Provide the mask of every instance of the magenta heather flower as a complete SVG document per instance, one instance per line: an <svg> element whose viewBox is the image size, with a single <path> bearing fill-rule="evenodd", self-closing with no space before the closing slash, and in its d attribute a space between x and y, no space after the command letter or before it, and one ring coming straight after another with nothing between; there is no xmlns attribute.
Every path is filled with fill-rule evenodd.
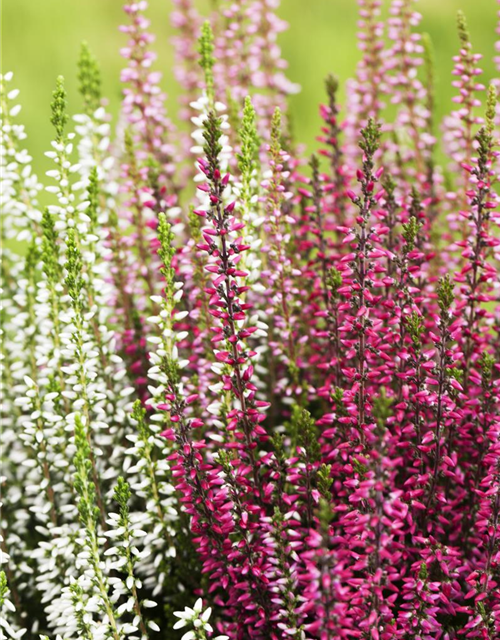
<svg viewBox="0 0 500 640"><path fill-rule="evenodd" d="M326 81L328 104L320 105L320 115L324 123L321 129L321 135L317 139L323 145L319 153L329 159L331 169L330 176L334 186L330 191L329 201L324 201L322 206L328 206L333 214L332 218L338 224L343 224L345 216L345 193L348 183L348 170L343 158L341 121L339 121L340 107L337 101L338 81L334 76L329 76Z"/></svg>
<svg viewBox="0 0 500 640"><path fill-rule="evenodd" d="M214 346L215 360L222 365L221 376L224 390L234 395L239 406L228 413L227 429L234 437L236 446L248 455L255 483L254 489L263 497L254 450L256 444L255 439L264 437L265 433L260 424L265 417L261 410L268 404L255 399L256 387L251 383L253 368L250 359L256 354L244 344L257 329L245 323L247 311L252 307L241 298L248 288L239 280L248 274L238 267L242 255L249 247L244 244L241 234L244 224L234 217L235 202L225 202L224 193L230 179L229 174L222 175L219 159L221 130L219 121L213 112L209 112L205 125L205 157L198 160L200 168L208 180L197 188L209 194L210 207L205 216L210 225L201 229L203 242L198 245L198 249L206 252L212 258L204 268L212 275L211 284L204 290L209 297L210 315L219 322L211 329L214 335L210 340Z"/></svg>
<svg viewBox="0 0 500 640"><path fill-rule="evenodd" d="M458 17L458 32L460 43L459 55L452 58L455 64L453 74L457 79L452 82L453 86L457 88L459 94L452 99L460 107L446 118L444 124L445 129L443 139L446 150L455 163L454 169L462 163L470 164L474 149L474 139L473 126L482 123L481 117L475 114L475 107L481 106L481 101L478 96L478 92L484 91L485 86L477 81L483 70L477 65L482 55L473 53L465 17L460 11ZM464 184L467 185L467 173L464 173Z"/></svg>

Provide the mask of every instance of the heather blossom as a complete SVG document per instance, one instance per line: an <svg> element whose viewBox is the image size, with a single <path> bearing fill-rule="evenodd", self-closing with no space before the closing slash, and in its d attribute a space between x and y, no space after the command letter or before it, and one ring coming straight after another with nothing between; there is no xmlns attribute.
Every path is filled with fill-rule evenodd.
<svg viewBox="0 0 500 640"><path fill-rule="evenodd" d="M178 638L182 640L327 640L356 638L429 640L494 639L500 637L500 326L497 79L482 100L479 63L463 14L459 13L453 79L458 107L439 124L435 111L436 85L431 41L418 33L420 17L411 0L393 0L387 18L378 0L360 1L359 41L362 52L355 79L348 83L345 112L338 100L339 80L329 74L318 120L319 152L306 156L290 129L286 97L297 89L287 77L276 36L284 29L275 0L222 1L207 14L192 0L176 0L172 20L182 104L178 131L168 118L149 26L147 1L126 4L123 99L117 124L109 117L98 62L84 43L77 68L81 102L72 118L63 78L58 77L50 111L55 136L47 155L53 164L44 181L34 175L11 73L2 76L2 206L5 212L2 282L2 507L0 521L0 638L103 640ZM448 166L438 166L443 148Z"/></svg>

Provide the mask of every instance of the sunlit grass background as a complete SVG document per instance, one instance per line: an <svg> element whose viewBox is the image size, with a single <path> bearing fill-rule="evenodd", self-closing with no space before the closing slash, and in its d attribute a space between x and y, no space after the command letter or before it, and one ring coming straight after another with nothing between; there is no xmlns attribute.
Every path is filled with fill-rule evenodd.
<svg viewBox="0 0 500 640"><path fill-rule="evenodd" d="M3 0L2 69L15 71L15 84L21 89L22 115L29 137L28 146L34 157L35 170L42 173L48 166L42 153L48 148L52 134L49 116L51 94L57 74L65 76L69 97L69 108L73 113L79 111L81 104L77 91L76 64L81 41L86 40L101 63L103 78L103 94L109 98L111 112L116 115L120 99L119 73L123 62L118 52L125 42L125 36L116 29L124 19L121 8L123 0ZM356 40L357 0L282 0L280 15L289 22L289 29L280 39L284 56L289 62L289 77L302 86L302 92L293 98L291 106L296 136L313 151L319 124L316 105L323 100L323 79L331 71L344 81L352 74L359 57ZM474 48L484 54L482 65L485 70L484 81L488 81L494 74L493 62L497 5L496 0L421 0L416 6L423 15L421 30L429 33L434 43L438 80L438 112L442 115L452 108L451 99L455 92L451 85L452 57L459 47L455 25L457 9L466 12ZM172 72L173 50L170 41L172 30L169 19L171 0L149 0L149 16L157 39L155 45L159 58L155 67L163 72L163 85L169 96L168 105L171 117L175 120L177 109L176 99L179 91Z"/></svg>

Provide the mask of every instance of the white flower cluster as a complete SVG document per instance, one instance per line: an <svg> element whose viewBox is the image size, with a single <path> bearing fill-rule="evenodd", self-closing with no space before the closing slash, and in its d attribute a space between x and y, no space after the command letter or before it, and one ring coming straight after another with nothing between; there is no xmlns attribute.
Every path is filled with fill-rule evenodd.
<svg viewBox="0 0 500 640"><path fill-rule="evenodd" d="M6 251L2 270L4 295L3 316L2 382L3 388L1 446L2 456L0 542L0 640L48 632L50 638L100 640L149 637L150 632L159 631L157 597L174 598L182 586L175 578L169 582L176 551L173 544L178 519L173 487L168 476L166 441L160 437L159 411L150 416L137 400L136 376L121 335L122 329L110 303L117 297L107 232L103 227L114 213L116 190L112 174L114 160L109 151L109 127L104 109L76 117L76 133L66 133L65 94L61 79L54 95L52 119L57 135L48 154L57 166L46 174L54 183L45 189L52 201L42 214L37 201L41 186L31 169L31 159L23 148L24 128L15 123L17 91L8 89L11 73L0 78L2 117L2 202L7 242L12 251ZM165 348L173 359L177 351L171 325L162 301L158 318L151 320L160 341L151 359L151 378L159 387L152 396L158 402L162 381L157 366ZM23 255L14 254L19 240L28 247Z"/></svg>
<svg viewBox="0 0 500 640"><path fill-rule="evenodd" d="M33 233L40 225L42 216L38 202L38 194L42 190L42 186L33 172L31 164L32 158L23 146L26 135L24 126L16 122L15 118L20 113L21 105L14 103L19 93L17 89L10 87L14 75L10 72L0 76L0 105L2 116L0 147L1 185L0 196L0 207L3 213L3 231L6 239L28 243L32 241Z"/></svg>
<svg viewBox="0 0 500 640"><path fill-rule="evenodd" d="M186 607L183 611L174 612L174 615L180 619L174 625L174 629L180 629L192 624L193 628L189 630L182 636L181 640L205 640L212 635L213 629L209 622L211 614L211 608L203 609L203 602L200 597L195 603L193 608ZM229 640L228 636L220 635L212 639L215 640Z"/></svg>
<svg viewBox="0 0 500 640"><path fill-rule="evenodd" d="M26 629L18 626L16 618L17 611L12 599L11 593L7 583L7 577L5 572L1 567L8 564L10 559L7 553L3 552L3 543L4 541L0 533L0 640L19 640L26 633Z"/></svg>

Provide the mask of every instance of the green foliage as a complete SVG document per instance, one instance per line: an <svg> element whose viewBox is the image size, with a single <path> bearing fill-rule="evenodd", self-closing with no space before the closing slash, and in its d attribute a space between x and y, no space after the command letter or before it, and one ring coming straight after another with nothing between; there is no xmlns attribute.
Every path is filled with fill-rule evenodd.
<svg viewBox="0 0 500 640"><path fill-rule="evenodd" d="M85 532L85 546L88 553L88 560L92 573L92 580L100 601L100 605L107 615L109 635L115 640L121 640L116 624L116 616L113 605L110 599L107 578L103 572L103 564L100 557L100 553L98 533L98 521L100 516L105 517L97 505L98 497L95 484L92 478L93 474L93 458L90 445L88 429L84 424L80 415L76 413L74 427L74 436L76 451L73 461L75 469L74 480L74 488L78 496L78 510L81 524Z"/></svg>
<svg viewBox="0 0 500 640"><path fill-rule="evenodd" d="M171 229L171 225L167 222L165 214L163 212L159 214L158 237L160 244L158 252L163 264L160 269L165 281L164 296L164 311L168 318L167 322L169 322L174 302L175 288L175 271L172 266L172 261L175 251L173 244L173 234ZM177 360L171 357L170 349L166 349L166 352L162 359L160 367L172 384L177 384L179 380L179 370Z"/></svg>
<svg viewBox="0 0 500 640"><path fill-rule="evenodd" d="M425 328L423 323L422 318L417 312L414 312L405 317L406 328L411 339L413 344L414 349L418 352L420 352L421 346L421 337L424 332Z"/></svg>
<svg viewBox="0 0 500 640"><path fill-rule="evenodd" d="M78 582L74 582L70 586L71 599L76 620L78 630L82 638L86 640L92 640L92 629L87 620L88 619L85 613L85 607L84 598L86 594L84 590Z"/></svg>
<svg viewBox="0 0 500 640"><path fill-rule="evenodd" d="M251 173L255 167L260 142L256 125L256 114L250 97L248 95L245 99L240 132L241 152L238 154L239 168L241 172Z"/></svg>
<svg viewBox="0 0 500 640"><path fill-rule="evenodd" d="M232 467L231 462L232 458L231 454L227 451L222 449L217 452L217 458L223 470L226 475L232 475Z"/></svg>
<svg viewBox="0 0 500 640"><path fill-rule="evenodd" d="M67 95L64 86L64 77L58 76L56 84L56 88L53 93L53 99L51 105L51 122L55 129L56 133L55 141L59 143L64 142L65 139L64 134L64 130L68 120L68 116L66 112L67 104Z"/></svg>
<svg viewBox="0 0 500 640"><path fill-rule="evenodd" d="M378 149L381 135L380 130L380 124L375 121L374 119L370 118L367 125L361 130L361 139L358 145L368 158L372 158L375 153Z"/></svg>
<svg viewBox="0 0 500 640"><path fill-rule="evenodd" d="M464 372L461 368L457 367L449 367L446 372L449 377L449 379L453 379L460 383L463 383ZM458 390L450 386L448 391L451 397L456 400L458 397Z"/></svg>
<svg viewBox="0 0 500 640"><path fill-rule="evenodd" d="M317 183L319 180L319 162L318 158L316 154L312 154L309 163L312 173L312 179L313 183Z"/></svg>
<svg viewBox="0 0 500 640"><path fill-rule="evenodd" d="M479 362L479 366L481 370L482 386L484 390L488 390L490 388L493 376L493 370L495 363L495 358L490 354L484 351Z"/></svg>
<svg viewBox="0 0 500 640"><path fill-rule="evenodd" d="M59 281L61 273L61 267L59 259L59 253L58 237L55 228L55 216L45 209L42 219L42 256L43 270L49 282L55 283Z"/></svg>
<svg viewBox="0 0 500 640"><path fill-rule="evenodd" d="M481 127L476 136L476 140L478 144L477 155L478 153L478 164L481 175L485 176L487 169L487 165L491 154L493 143L493 138L492 134L487 127Z"/></svg>
<svg viewBox="0 0 500 640"><path fill-rule="evenodd" d="M318 490L321 495L323 499L329 502L331 501L332 495L330 490L332 486L333 482L333 478L330 476L332 467L329 465L323 463L320 467L317 474L317 480Z"/></svg>
<svg viewBox="0 0 500 640"><path fill-rule="evenodd" d="M486 128L488 133L492 134L494 130L495 124L496 109L498 98L497 91L494 85L490 84L488 88L487 100L486 115Z"/></svg>
<svg viewBox="0 0 500 640"><path fill-rule="evenodd" d="M440 279L437 289L438 299L438 303L440 308L442 312L448 311L453 303L454 299L453 284L448 274Z"/></svg>
<svg viewBox="0 0 500 640"><path fill-rule="evenodd" d="M150 434L149 429L146 424L146 411L142 405L141 400L136 400L133 404L131 415L131 418L136 421L138 430L141 437L147 440Z"/></svg>
<svg viewBox="0 0 500 640"><path fill-rule="evenodd" d="M292 418L298 438L298 443L305 451L305 455L308 461L315 462L320 459L320 448L317 435L316 425L310 414L307 410L294 406L293 409Z"/></svg>
<svg viewBox="0 0 500 640"><path fill-rule="evenodd" d="M172 266L172 262L175 252L173 245L174 238L171 227L164 213L163 212L158 215L158 238L160 245L158 249L158 254L163 264L160 270L164 278L165 284L162 306L164 329L170 332L172 312L175 303L174 298L176 289L175 286L175 271ZM177 385L179 381L179 368L177 360L172 357L172 347L169 336L164 339L164 353L160 365L160 370L165 374L171 385Z"/></svg>
<svg viewBox="0 0 500 640"><path fill-rule="evenodd" d="M347 410L344 403L344 393L342 388L336 387L331 396L331 400L336 412L337 416L344 416L348 415Z"/></svg>
<svg viewBox="0 0 500 640"><path fill-rule="evenodd" d="M270 440L277 460L280 465L285 465L287 458L287 453L285 449L284 435L277 432L271 435Z"/></svg>
<svg viewBox="0 0 500 640"><path fill-rule="evenodd" d="M361 476L363 476L368 472L369 468L366 464L357 458L351 458L351 463L355 473Z"/></svg>
<svg viewBox="0 0 500 640"><path fill-rule="evenodd" d="M37 266L39 261L41 257L41 253L39 248L34 239L27 248L24 269L24 273L27 279L31 281L36 272Z"/></svg>
<svg viewBox="0 0 500 640"><path fill-rule="evenodd" d="M65 267L67 273L65 283L75 311L80 312L82 311L81 293L84 285L84 281L82 277L82 257L76 241L76 233L74 229L70 228L67 235L66 244L67 248L66 253L67 260Z"/></svg>
<svg viewBox="0 0 500 640"><path fill-rule="evenodd" d="M384 188L385 194L385 198L387 202L395 205L395 197L394 195L396 187L396 183L390 174L386 174L383 179L382 183Z"/></svg>
<svg viewBox="0 0 500 640"><path fill-rule="evenodd" d="M427 566L425 562L422 562L421 566L420 564L419 575L419 579L425 581L428 577L428 571Z"/></svg>
<svg viewBox="0 0 500 640"><path fill-rule="evenodd" d="M3 605L5 601L7 594L8 590L7 579L4 570L0 571L0 610Z"/></svg>
<svg viewBox="0 0 500 640"><path fill-rule="evenodd" d="M423 210L421 198L419 193L416 187L412 186L411 190L410 199L409 216L418 219Z"/></svg>
<svg viewBox="0 0 500 640"><path fill-rule="evenodd" d="M387 423L387 419L392 415L392 411L391 407L393 403L393 398L388 397L385 388L382 387L379 395L374 398L373 403L373 417L378 425L379 432L385 431Z"/></svg>
<svg viewBox="0 0 500 640"><path fill-rule="evenodd" d="M333 518L332 503L332 495L331 490L333 483L333 479L331 476L331 472L332 466L323 463L318 470L317 475L317 488L320 494L319 505L317 512L317 514L321 530L326 533Z"/></svg>
<svg viewBox="0 0 500 640"><path fill-rule="evenodd" d="M415 244L421 224L418 220L416 216L411 215L408 222L402 225L403 229L402 235L406 243L404 250L406 254L415 248Z"/></svg>
<svg viewBox="0 0 500 640"><path fill-rule="evenodd" d="M158 250L158 254L162 260L163 266L161 272L165 279L166 285L166 291L167 295L173 295L175 271L172 266L172 261L175 251L173 244L174 237L171 229L171 225L167 222L166 216L162 211L158 217L158 237L160 244Z"/></svg>
<svg viewBox="0 0 500 640"><path fill-rule="evenodd" d="M277 107L274 111L271 122L271 131L270 135L271 139L271 155L274 157L278 156L282 148L282 117L281 110Z"/></svg>
<svg viewBox="0 0 500 640"><path fill-rule="evenodd" d="M320 526L321 531L326 534L333 519L334 515L330 502L324 498L320 498L319 504L318 515Z"/></svg>
<svg viewBox="0 0 500 640"><path fill-rule="evenodd" d="M188 216L188 220L190 235L196 243L201 242L202 237L201 233L202 223L200 216L196 215L194 212L194 206L190 205Z"/></svg>
<svg viewBox="0 0 500 640"><path fill-rule="evenodd" d="M134 602L134 612L139 624L141 630L142 638L146 638L148 634L142 615L137 589L141 586L141 582L136 580L134 572L137 561L137 549L133 544L134 533L130 519L129 504L132 494L129 485L122 476L119 476L114 491L114 498L119 506L119 510L118 520L114 522L121 545L117 545L116 550L118 555L125 560L124 569L127 575L126 584Z"/></svg>
<svg viewBox="0 0 500 640"><path fill-rule="evenodd" d="M180 371L176 360L169 356L164 356L160 365L161 370L167 377L171 385L176 386L180 381Z"/></svg>
<svg viewBox="0 0 500 640"><path fill-rule="evenodd" d="M130 485L126 482L122 476L119 476L114 491L114 498L119 505L120 509L120 526L124 526L128 522L129 518L129 508L128 504L131 497Z"/></svg>
<svg viewBox="0 0 500 640"><path fill-rule="evenodd" d="M321 220L322 216L321 209L321 200L322 192L319 173L320 165L318 158L316 154L312 154L309 163L311 170L312 177L311 178L311 183L315 213L316 217L316 223L321 234L323 233Z"/></svg>
<svg viewBox="0 0 500 640"><path fill-rule="evenodd" d="M205 78L205 85L207 96L211 105L214 103L214 85L213 68L215 61L213 54L214 50L214 36L209 22L208 20L203 23L200 37L198 43L198 51L200 55L200 65L204 72Z"/></svg>
<svg viewBox="0 0 500 640"><path fill-rule="evenodd" d="M90 226L89 230L92 234L96 227L98 222L99 196L99 185L97 168L95 166L91 168L89 176L89 184L87 190L87 196L89 203L86 213L90 219Z"/></svg>
<svg viewBox="0 0 500 640"><path fill-rule="evenodd" d="M74 458L74 465L75 469L74 480L74 488L79 497L78 504L78 509L81 522L85 529L93 534L95 530L99 516L99 509L96 504L96 491L94 483L91 478L92 472L91 451L86 428L82 421L81 416L77 414L75 417L75 433L74 433L76 452Z"/></svg>
<svg viewBox="0 0 500 640"><path fill-rule="evenodd" d="M465 15L460 9L457 13L457 25L458 33L460 41L462 48L467 49L470 47L470 36Z"/></svg>
<svg viewBox="0 0 500 640"><path fill-rule="evenodd" d="M325 80L325 84L326 92L328 96L330 106L336 105L337 94L339 87L339 81L337 77L330 73Z"/></svg>
<svg viewBox="0 0 500 640"><path fill-rule="evenodd" d="M151 189L154 195L158 194L160 186L160 177L162 169L157 159L151 156L149 156L146 161L146 164L148 172L148 185Z"/></svg>
<svg viewBox="0 0 500 640"><path fill-rule="evenodd" d="M241 145L241 152L237 154L238 166L241 175L242 187L241 199L243 206L247 212L250 208L250 201L253 195L251 187L251 181L257 164L259 147L260 143L256 125L256 114L249 95L245 99L242 122L239 134Z"/></svg>
<svg viewBox="0 0 500 640"><path fill-rule="evenodd" d="M203 135L205 142L203 147L205 156L209 164L210 170L209 176L212 180L215 170L219 168L219 156L222 150L220 139L222 135L221 120L212 109L204 122L204 128Z"/></svg>
<svg viewBox="0 0 500 640"><path fill-rule="evenodd" d="M83 98L84 106L84 111L88 116L92 116L100 105L101 99L101 75L99 66L87 43L83 42L81 46L78 62L78 71L79 91Z"/></svg>
<svg viewBox="0 0 500 640"><path fill-rule="evenodd" d="M333 298L337 298L339 288L341 287L343 282L342 275L340 271L334 267L333 267L328 270L327 277L327 286Z"/></svg>

